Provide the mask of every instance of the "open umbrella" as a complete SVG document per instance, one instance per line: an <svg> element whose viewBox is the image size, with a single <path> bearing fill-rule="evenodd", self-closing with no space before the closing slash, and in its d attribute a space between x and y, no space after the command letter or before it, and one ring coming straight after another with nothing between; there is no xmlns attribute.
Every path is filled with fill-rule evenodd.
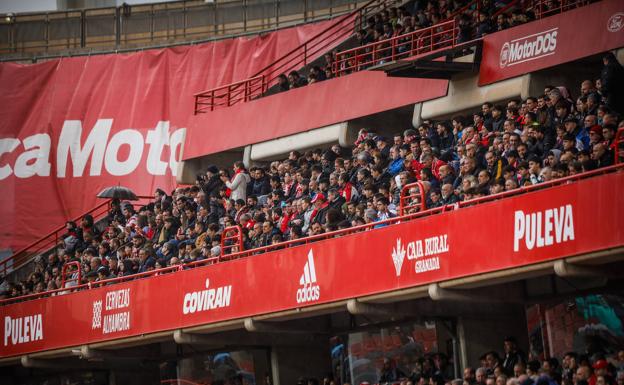
<svg viewBox="0 0 624 385"><path fill-rule="evenodd" d="M138 200L138 199L134 192L129 189L129 188L121 186L114 186L108 187L103 189L96 197L103 198L109 198L123 200Z"/></svg>

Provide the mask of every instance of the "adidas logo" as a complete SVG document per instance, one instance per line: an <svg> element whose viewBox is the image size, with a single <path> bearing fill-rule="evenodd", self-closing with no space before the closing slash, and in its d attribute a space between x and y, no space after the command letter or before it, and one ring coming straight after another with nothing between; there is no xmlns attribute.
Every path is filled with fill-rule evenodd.
<svg viewBox="0 0 624 385"><path fill-rule="evenodd" d="M302 303L319 300L320 296L320 287L316 284L317 280L313 252L311 249L308 254L308 259L304 266L303 273L300 278L299 283L302 287L297 290L296 297L297 303Z"/></svg>

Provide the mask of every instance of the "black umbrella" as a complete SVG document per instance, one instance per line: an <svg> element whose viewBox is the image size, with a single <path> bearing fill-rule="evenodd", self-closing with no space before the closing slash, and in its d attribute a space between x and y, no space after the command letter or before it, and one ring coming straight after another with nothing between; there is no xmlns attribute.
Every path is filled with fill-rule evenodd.
<svg viewBox="0 0 624 385"><path fill-rule="evenodd" d="M111 186L113 187L108 187L102 190L96 197L103 198L109 198L123 200L138 200L138 199L134 192L129 189L129 188L121 186Z"/></svg>

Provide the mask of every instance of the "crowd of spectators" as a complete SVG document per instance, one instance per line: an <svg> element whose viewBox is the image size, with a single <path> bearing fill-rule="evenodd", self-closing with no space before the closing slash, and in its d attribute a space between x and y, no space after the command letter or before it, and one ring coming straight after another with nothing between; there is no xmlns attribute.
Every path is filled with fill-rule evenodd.
<svg viewBox="0 0 624 385"><path fill-rule="evenodd" d="M385 360L379 379L379 383L394 382L403 385L557 385L624 385L624 349L610 355L599 353L592 355L569 352L564 355L561 360L554 357L543 359L528 359L524 352L518 348L516 341L512 336L504 341L504 355L500 355L495 351L491 351L483 355L479 367L475 369L471 367L464 368L462 378L450 379L448 363L443 356L436 354L421 360L415 366L402 368L400 364L396 364L390 360Z"/></svg>
<svg viewBox="0 0 624 385"><path fill-rule="evenodd" d="M600 78L583 81L576 90L576 100L566 87L545 86L543 94L501 104L485 103L470 116L455 116L449 121L425 121L418 127L387 137L362 129L352 149L335 145L325 150L291 151L286 159L246 169L242 162L235 162L231 170L209 166L192 187L179 188L169 195L160 189L155 192L154 201L137 209L128 202L113 201L108 218L97 224L86 215L79 224L68 222L66 234L56 253L36 258L33 273L24 281L4 284L3 296L15 297L60 288L63 263L78 260L84 282L102 280L220 256L222 231L228 226L241 225L244 249L252 249L351 227L379 222L396 216L403 186L419 180L423 183L427 209L545 182L612 165L614 160L616 130L624 126L621 116L624 70L611 53L606 53ZM419 190L414 186L407 193L411 198L409 213L419 210ZM68 276L76 278L76 272L70 269Z"/></svg>
<svg viewBox="0 0 624 385"><path fill-rule="evenodd" d="M364 46L373 43L382 43L392 38L400 38L396 49L398 54L407 54L414 48L407 36L412 33L451 20L457 20L457 43L463 43L499 31L535 20L536 12L528 2L522 1L514 3L510 0L481 0L473 4L467 0L441 0L435 1L422 0L412 2L400 7L392 7L383 10L368 18L365 25L356 34L357 44ZM307 77L294 70L278 76L276 92L282 92L331 78L336 72L347 73L354 68L353 63L336 63L336 52L324 55L325 62L324 66L315 65L310 68ZM559 4L555 1L540 3L540 12L550 14L556 12ZM369 57L362 60L370 65L375 62L382 63L386 57L382 51L376 61ZM390 47L390 43L384 46Z"/></svg>
<svg viewBox="0 0 624 385"><path fill-rule="evenodd" d="M624 349L619 349L612 353L598 352L590 354L571 351L564 354L560 359L553 357L548 358L528 356L519 348L515 337L507 337L504 342L502 355L495 351L490 351L482 355L478 367L465 367L460 378L454 378L452 367L444 354L431 353L414 361L407 359L384 359L382 368L378 369L377 384L416 385L624 385ZM332 380L326 377L323 384L331 384ZM304 380L298 383L305 385L313 385ZM358 385L369 385L368 381ZM312 383L319 383L314 379Z"/></svg>

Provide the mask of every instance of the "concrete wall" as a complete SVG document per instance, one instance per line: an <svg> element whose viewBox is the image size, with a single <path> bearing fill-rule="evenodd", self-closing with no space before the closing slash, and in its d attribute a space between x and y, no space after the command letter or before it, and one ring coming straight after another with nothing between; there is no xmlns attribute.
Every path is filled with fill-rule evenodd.
<svg viewBox="0 0 624 385"><path fill-rule="evenodd" d="M320 380L329 372L331 368L329 338L318 337L314 342L302 347L278 347L273 349L271 358L273 370L273 379L274 385L291 385L296 384L298 378L302 376L307 378L314 377Z"/></svg>
<svg viewBox="0 0 624 385"><path fill-rule="evenodd" d="M501 354L503 353L503 343L505 338L509 336L514 336L518 341L520 348L527 353L528 347L528 336L524 306L520 305L501 304L499 305L492 305L480 316L471 315L459 317L460 328L463 329L461 333L461 349L465 355L465 361L462 366L470 366L474 368L479 367L479 357L487 351L494 350Z"/></svg>

